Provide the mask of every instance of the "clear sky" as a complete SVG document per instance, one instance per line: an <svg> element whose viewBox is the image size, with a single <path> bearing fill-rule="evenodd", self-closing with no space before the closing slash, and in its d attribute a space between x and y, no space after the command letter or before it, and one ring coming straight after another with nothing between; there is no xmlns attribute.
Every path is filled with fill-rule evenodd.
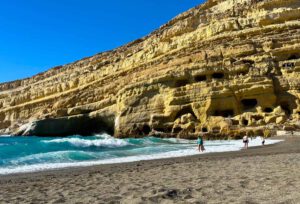
<svg viewBox="0 0 300 204"><path fill-rule="evenodd" d="M28 77L50 68L54 66L66 64L97 53L115 48L146 35L160 26L170 20L178 14L203 2L203 0L25 0L10 0L1 2L0 13L0 82L4 82Z"/></svg>

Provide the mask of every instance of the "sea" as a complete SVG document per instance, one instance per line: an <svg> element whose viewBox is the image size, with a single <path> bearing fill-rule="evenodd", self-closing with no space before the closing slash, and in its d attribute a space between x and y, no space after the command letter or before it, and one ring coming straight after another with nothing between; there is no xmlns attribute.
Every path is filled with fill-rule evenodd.
<svg viewBox="0 0 300 204"><path fill-rule="evenodd" d="M89 136L49 137L22 137L0 136L0 175L34 172L54 169L58 169L72 167L77 167L107 164L131 162L145 160L149 160L178 157L216 152L220 152L237 151L243 148L242 140L227 140L205 141L206 152L200 154L197 150L196 140L188 140L172 138L166 139L153 137L121 139L115 138L107 134L100 134L98 135ZM261 146L261 138L257 137L249 141L249 147ZM280 142L280 140L270 140L266 139L266 145Z"/></svg>

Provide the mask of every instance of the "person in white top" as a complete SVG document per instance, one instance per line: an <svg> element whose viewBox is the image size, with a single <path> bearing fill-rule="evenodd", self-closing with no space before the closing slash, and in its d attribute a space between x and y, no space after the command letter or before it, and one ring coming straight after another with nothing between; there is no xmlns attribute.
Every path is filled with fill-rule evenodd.
<svg viewBox="0 0 300 204"><path fill-rule="evenodd" d="M244 149L248 149L248 146L249 140L247 135L246 135L243 137Z"/></svg>

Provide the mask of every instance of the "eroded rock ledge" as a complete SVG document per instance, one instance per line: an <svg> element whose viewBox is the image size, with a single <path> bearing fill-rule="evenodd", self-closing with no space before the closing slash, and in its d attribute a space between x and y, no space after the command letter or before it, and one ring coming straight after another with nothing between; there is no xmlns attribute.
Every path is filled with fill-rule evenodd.
<svg viewBox="0 0 300 204"><path fill-rule="evenodd" d="M5 134L28 135L49 135L90 134L106 130L117 137L136 137L149 135L189 137L194 137L201 132L212 138L217 137L238 137L248 133L259 134L265 125L275 129L299 129L300 104L300 0L210 0L205 3L178 16L148 36L112 51L98 54L64 66L56 67L27 79L0 84L0 133Z"/></svg>

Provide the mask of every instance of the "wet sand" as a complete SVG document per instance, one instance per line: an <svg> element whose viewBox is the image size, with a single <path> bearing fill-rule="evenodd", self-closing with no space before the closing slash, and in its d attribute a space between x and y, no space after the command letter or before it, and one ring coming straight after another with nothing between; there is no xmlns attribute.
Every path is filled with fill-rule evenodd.
<svg viewBox="0 0 300 204"><path fill-rule="evenodd" d="M263 147L258 147L235 152L205 154L187 157L136 162L123 164L104 165L89 167L73 168L35 173L0 176L0 203L131 203L246 203L250 204L259 203L300 203L300 137L285 137L285 142Z"/></svg>

